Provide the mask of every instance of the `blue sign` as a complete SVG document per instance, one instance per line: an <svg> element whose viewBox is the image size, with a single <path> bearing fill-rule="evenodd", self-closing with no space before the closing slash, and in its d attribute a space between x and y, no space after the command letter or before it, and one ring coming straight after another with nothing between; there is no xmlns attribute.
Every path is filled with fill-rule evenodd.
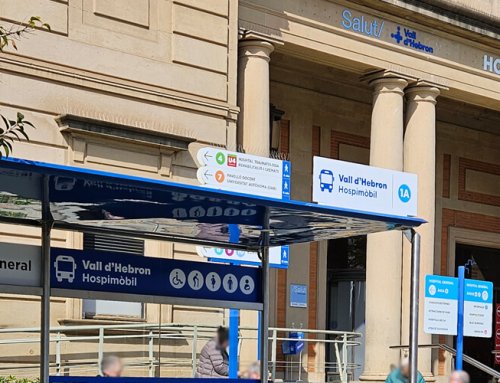
<svg viewBox="0 0 500 383"><path fill-rule="evenodd" d="M289 338L298 339L296 340L284 341L282 345L282 350L283 354L288 355L296 355L301 353L305 345L305 342L303 341L304 337L304 332L298 331L294 331L289 333Z"/></svg>
<svg viewBox="0 0 500 383"><path fill-rule="evenodd" d="M423 44L421 41L417 40L417 33L416 31L406 27L403 27L403 30L401 32L401 26L397 26L395 33L391 33L391 38L395 40L397 44L401 44L410 48L417 50L423 51L427 53L434 53L433 47Z"/></svg>
<svg viewBox="0 0 500 383"><path fill-rule="evenodd" d="M123 294L132 294L161 297L195 299L197 302L204 299L221 301L221 307L231 306L235 308L234 302L253 303L261 303L260 274L260 269L157 258L110 252L86 251L58 248L51 248L51 287L57 289L88 291Z"/></svg>
<svg viewBox="0 0 500 383"><path fill-rule="evenodd" d="M424 323L424 332L432 334L453 335L457 335L457 330L459 323L459 279L454 277L431 275L426 275L425 282ZM483 337L490 337L492 328L493 292L493 283L486 281L465 279L464 284L463 334L466 336Z"/></svg>
<svg viewBox="0 0 500 383"><path fill-rule="evenodd" d="M307 285L299 284L291 284L290 287L290 306L292 307L307 308L307 299L308 301L307 292Z"/></svg>
<svg viewBox="0 0 500 383"><path fill-rule="evenodd" d="M282 174L282 199L285 200L290 200L291 178L291 162L289 161L282 161L282 167L283 165Z"/></svg>
<svg viewBox="0 0 500 383"><path fill-rule="evenodd" d="M493 282L465 279L464 288L464 311L463 336L482 337L488 338L492 336L493 320Z"/></svg>
<svg viewBox="0 0 500 383"><path fill-rule="evenodd" d="M424 317L424 331L429 334L456 335L457 331L458 305L458 279L453 277L434 275L426 275L425 280Z"/></svg>

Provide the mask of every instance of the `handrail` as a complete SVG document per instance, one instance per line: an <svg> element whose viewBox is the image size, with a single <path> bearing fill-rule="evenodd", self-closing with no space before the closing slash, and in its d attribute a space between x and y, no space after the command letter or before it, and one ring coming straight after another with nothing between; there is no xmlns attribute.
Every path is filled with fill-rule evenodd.
<svg viewBox="0 0 500 383"><path fill-rule="evenodd" d="M463 357L463 361L475 367L491 376L496 379L500 379L500 372L499 372L492 368L469 356L464 354ZM450 346L445 344L439 343L437 344L429 344L419 345L419 348L425 348L440 349L450 353L451 355L456 356L456 350ZM408 349L408 345L400 345L396 346L392 346L389 348L396 349Z"/></svg>
<svg viewBox="0 0 500 383"><path fill-rule="evenodd" d="M140 343L146 347L144 355L132 362L127 364L127 368L149 368L149 376L155 376L155 368L162 367L167 370L174 368L194 373L196 369L199 341L205 341L212 338L217 326L211 325L196 325L177 323L162 324L156 323L120 323L106 325L100 324L55 326L50 329L50 342L55 345L55 362L50 362L50 367L55 369L55 374L61 374L66 368L92 374L99 370L102 357L104 353L104 346L106 341L134 339L145 339ZM270 368L272 372L273 381L277 376L277 369L292 374L300 373L301 369L310 372L308 363L302 363L302 357L280 359L277 352L281 342L298 340L287 336L289 332L297 331L304 332L305 338L300 340L307 344L312 343L332 344L336 351L336 360L331 362L321 361L314 367L316 373L338 374L342 382L347 382L351 371L361 367L360 365L349 361L348 349L361 345L362 333L327 330L269 327L268 341L271 343ZM174 359L155 356L154 343L162 340L184 340L191 345L191 359L184 357ZM61 352L63 342L89 342L96 342L97 350L97 357L94 361L72 360L62 357L69 354ZM26 334L24 337L12 337L8 339L0 339L0 346L35 343L41 342L39 336L28 336L27 334L39 334L39 327L26 327L22 328L0 328L0 334ZM256 327L241 326L239 330L240 350L244 341L253 341L258 340ZM15 365L0 366L0 371L4 371L16 369ZM26 374L26 365L22 371Z"/></svg>

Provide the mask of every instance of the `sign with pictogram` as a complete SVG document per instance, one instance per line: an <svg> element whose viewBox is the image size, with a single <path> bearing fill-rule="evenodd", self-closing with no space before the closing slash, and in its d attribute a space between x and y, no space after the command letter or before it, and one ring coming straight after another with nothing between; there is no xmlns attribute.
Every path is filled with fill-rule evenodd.
<svg viewBox="0 0 500 383"><path fill-rule="evenodd" d="M197 176L200 183L209 187L226 190L281 199L290 199L290 184L291 166L289 161L284 161L263 157L228 151L216 148L207 147L199 150L197 156L198 160L202 166L198 169Z"/></svg>
<svg viewBox="0 0 500 383"><path fill-rule="evenodd" d="M246 304L245 308L261 303L260 278L260 268L240 267L202 262L194 262L171 259L148 257L113 252L87 251L58 248L51 248L51 287L55 295L73 297L85 296L92 292L104 294L111 300L122 300L126 294L128 301L135 296L139 300L161 302L163 298L179 298L187 304L190 298L200 303L204 300L212 305L219 303L221 307L236 307L240 304Z"/></svg>
<svg viewBox="0 0 500 383"><path fill-rule="evenodd" d="M198 255L207 258L211 261L229 263L236 265L250 265L259 266L261 265L261 261L258 256L257 252L238 250L217 248L204 246L197 246L197 251ZM288 268L289 258L289 246L279 246L269 248L269 266L272 268Z"/></svg>

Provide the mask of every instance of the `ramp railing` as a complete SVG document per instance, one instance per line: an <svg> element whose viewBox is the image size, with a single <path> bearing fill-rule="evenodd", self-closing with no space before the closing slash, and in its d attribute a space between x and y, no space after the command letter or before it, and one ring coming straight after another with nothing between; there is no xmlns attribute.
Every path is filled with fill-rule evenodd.
<svg viewBox="0 0 500 383"><path fill-rule="evenodd" d="M51 354L50 363L51 374L60 375L94 375L99 373L101 368L100 363L105 354L112 353L123 356L127 370L143 376L167 376L171 373L184 377L194 376L199 353L206 342L213 337L217 326L176 324L120 323L121 324L72 325L52 327L50 331ZM270 357L269 366L272 380L296 381L313 374L317 377L309 382L331 380L347 382L359 365L352 362L353 348L361 344L361 334L352 332L270 327L269 332ZM37 376L39 365L38 353L28 356L32 350L38 350L40 328L0 328L0 376ZM281 349L284 342L298 340L288 336L289 332L299 331L304 333L304 349L296 356L285 356ZM239 327L239 353L241 363L242 347L253 347L257 350L257 329L252 327ZM323 357L313 356L321 349L325 350L327 343L335 350L335 361L329 363L325 360L326 351L322 352Z"/></svg>

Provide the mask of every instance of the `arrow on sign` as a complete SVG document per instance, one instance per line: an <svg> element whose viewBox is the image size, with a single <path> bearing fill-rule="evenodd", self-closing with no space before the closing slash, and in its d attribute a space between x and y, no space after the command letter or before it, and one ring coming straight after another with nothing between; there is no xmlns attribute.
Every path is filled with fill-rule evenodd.
<svg viewBox="0 0 500 383"><path fill-rule="evenodd" d="M199 168L197 172L197 178L200 183L205 184L210 183L210 179L214 176L206 167L201 167L203 168Z"/></svg>
<svg viewBox="0 0 500 383"><path fill-rule="evenodd" d="M207 161L208 162L210 158L213 158L213 156L209 155L207 151L203 156Z"/></svg>

